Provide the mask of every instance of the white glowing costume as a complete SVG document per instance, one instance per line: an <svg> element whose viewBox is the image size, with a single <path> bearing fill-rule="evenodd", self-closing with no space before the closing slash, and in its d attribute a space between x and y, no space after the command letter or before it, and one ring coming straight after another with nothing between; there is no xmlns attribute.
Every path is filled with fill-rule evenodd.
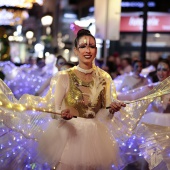
<svg viewBox="0 0 170 170"><path fill-rule="evenodd" d="M170 126L170 94L168 94L155 98L150 104L147 109L146 113L141 120L142 122L159 125L166 126ZM144 95L148 95L150 91L151 91L153 87L158 86L160 82L156 82L158 83L152 83L148 85L128 91L121 93L118 92L118 99L123 100L134 100L146 96Z"/></svg>
<svg viewBox="0 0 170 170"><path fill-rule="evenodd" d="M150 84L151 82L148 78L141 76L137 76L132 72L128 74L124 74L119 76L114 79L114 82L116 87L116 91L120 92L124 92L123 93L127 91L133 90L133 89L137 88Z"/></svg>
<svg viewBox="0 0 170 170"><path fill-rule="evenodd" d="M147 123L158 125L165 126L170 126L170 94L166 94L168 95L161 96L155 99L149 106L147 110L147 114L144 115L141 121Z"/></svg>
<svg viewBox="0 0 170 170"><path fill-rule="evenodd" d="M135 102L130 103L124 108L113 116L109 112L105 107L110 105L111 101L116 99L116 95L114 86L110 77L106 72L94 66L93 81L88 83L80 80L74 73L75 67L65 71L60 72L53 77L49 91L45 97L40 97L28 95L23 95L20 100L16 100L8 88L1 81L0 86L1 107L0 105L1 132L0 141L1 146L0 159L0 165L1 169L8 169L12 170L17 169L50 169L55 166L59 170L90 170L95 169L105 170L113 169L118 170L122 168L129 162L134 160L127 159L128 155L124 156L120 149L128 139L132 135L136 132L137 136L142 139L141 152L149 163L151 168L158 166L161 162L165 163L167 167L170 166L169 158L165 153L169 151L170 141L168 137L170 134L170 128L163 128L163 133L155 126L145 124L141 126L136 130L137 125L151 101L157 96L169 93L169 79L163 82L162 87L158 88L163 91L157 92L158 89L154 89L148 96ZM68 120L64 120L57 116L51 116L55 119L50 118L50 112L58 112L66 108L79 117ZM153 143L155 145L152 149L147 142ZM160 134L165 137L159 141ZM153 156L160 159L156 159L152 160ZM147 143L146 145L142 143L143 141ZM158 149L157 145L161 146Z"/></svg>
<svg viewBox="0 0 170 170"><path fill-rule="evenodd" d="M5 79L4 81L8 86L11 90L16 98L18 99L24 94L30 94L34 95L46 81L52 77L52 74L49 73L50 71L43 69L39 69L36 65L32 67L29 66L31 65L25 64L19 67L15 66L12 62L8 61L9 62L0 62L0 67L5 75Z"/></svg>

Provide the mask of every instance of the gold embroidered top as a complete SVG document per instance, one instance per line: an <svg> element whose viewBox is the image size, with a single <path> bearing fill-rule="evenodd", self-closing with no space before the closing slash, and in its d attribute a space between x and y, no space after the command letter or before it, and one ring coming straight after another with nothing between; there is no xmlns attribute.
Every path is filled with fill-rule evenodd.
<svg viewBox="0 0 170 170"><path fill-rule="evenodd" d="M103 90L100 92L95 103L95 105L92 105L89 96L91 92L89 88L95 85L94 82L94 81L89 82L85 82L78 78L71 68L69 71L68 69L69 81L69 88L64 100L65 101L65 105L73 108L77 110L79 115L78 116L86 118L92 118L95 116L91 114L85 114L90 111L91 111L95 113L96 114L99 110L100 109L105 107L106 103L105 97L106 93L105 94L105 89L106 81ZM95 87L96 89L97 91L97 87Z"/></svg>

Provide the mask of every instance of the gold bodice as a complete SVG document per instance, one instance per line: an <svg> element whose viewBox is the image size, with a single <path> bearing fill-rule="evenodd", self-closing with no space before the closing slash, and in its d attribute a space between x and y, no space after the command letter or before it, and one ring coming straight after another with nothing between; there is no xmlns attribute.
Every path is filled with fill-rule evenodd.
<svg viewBox="0 0 170 170"><path fill-rule="evenodd" d="M86 118L91 118L95 117L91 115L87 116L85 113L88 111L92 111L96 114L101 108L105 107L105 88L101 91L98 97L98 100L94 106L91 105L91 101L89 99L85 101L85 96L86 94L86 98L90 92L89 88L90 88L91 85L95 85L93 81L89 82L85 82L79 79L73 71L71 68L69 71L68 69L69 81L69 89L65 97L65 105L72 108L76 109L77 113L78 111L78 116ZM82 90L83 89L85 90Z"/></svg>

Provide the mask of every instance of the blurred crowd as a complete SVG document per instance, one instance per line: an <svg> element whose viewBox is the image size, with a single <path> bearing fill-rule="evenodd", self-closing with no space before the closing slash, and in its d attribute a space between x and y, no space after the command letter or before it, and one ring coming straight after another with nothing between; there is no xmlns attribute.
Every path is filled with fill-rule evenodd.
<svg viewBox="0 0 170 170"><path fill-rule="evenodd" d="M59 71L67 69L79 64L77 63L68 62L64 57L60 55L56 56L52 55L46 59L42 58L37 58L30 56L26 64L19 65L15 64L10 61L0 61L0 77L10 88L18 100L23 94L27 93L34 95L45 95L48 89L52 76ZM160 78L158 72L160 73L157 68L159 62L163 60L169 65L170 61L170 55L165 60L161 57L156 61L153 62L146 60L144 64L138 57L132 58L126 57L122 58L116 53L107 57L106 65L102 60L95 59L95 64L104 70L109 73L115 84L117 92L121 92L122 93L152 83L158 82Z"/></svg>
<svg viewBox="0 0 170 170"><path fill-rule="evenodd" d="M139 87L144 86L151 83L155 83L159 81L161 76L164 76L164 70L159 71L158 66L161 61L167 64L168 68L169 67L170 61L170 56L162 57L161 56L156 60L152 61L146 60L145 62L141 61L139 57L129 58L131 57L127 57L121 58L117 53L113 55L110 55L107 59L105 66L102 61L98 60L96 60L96 64L104 70L109 73L115 84L117 92L125 92ZM169 76L169 71L167 76Z"/></svg>

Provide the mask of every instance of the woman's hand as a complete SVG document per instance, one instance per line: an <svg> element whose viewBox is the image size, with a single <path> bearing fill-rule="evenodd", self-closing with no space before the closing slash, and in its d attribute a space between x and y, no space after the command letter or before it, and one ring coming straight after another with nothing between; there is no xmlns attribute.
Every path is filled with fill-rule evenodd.
<svg viewBox="0 0 170 170"><path fill-rule="evenodd" d="M112 115L113 114L121 109L121 107L125 107L127 105L125 103L121 102L112 102L110 105L109 111Z"/></svg>
<svg viewBox="0 0 170 170"><path fill-rule="evenodd" d="M73 116L70 114L70 110L69 109L65 109L61 111L61 116L63 119L68 120L72 119Z"/></svg>

